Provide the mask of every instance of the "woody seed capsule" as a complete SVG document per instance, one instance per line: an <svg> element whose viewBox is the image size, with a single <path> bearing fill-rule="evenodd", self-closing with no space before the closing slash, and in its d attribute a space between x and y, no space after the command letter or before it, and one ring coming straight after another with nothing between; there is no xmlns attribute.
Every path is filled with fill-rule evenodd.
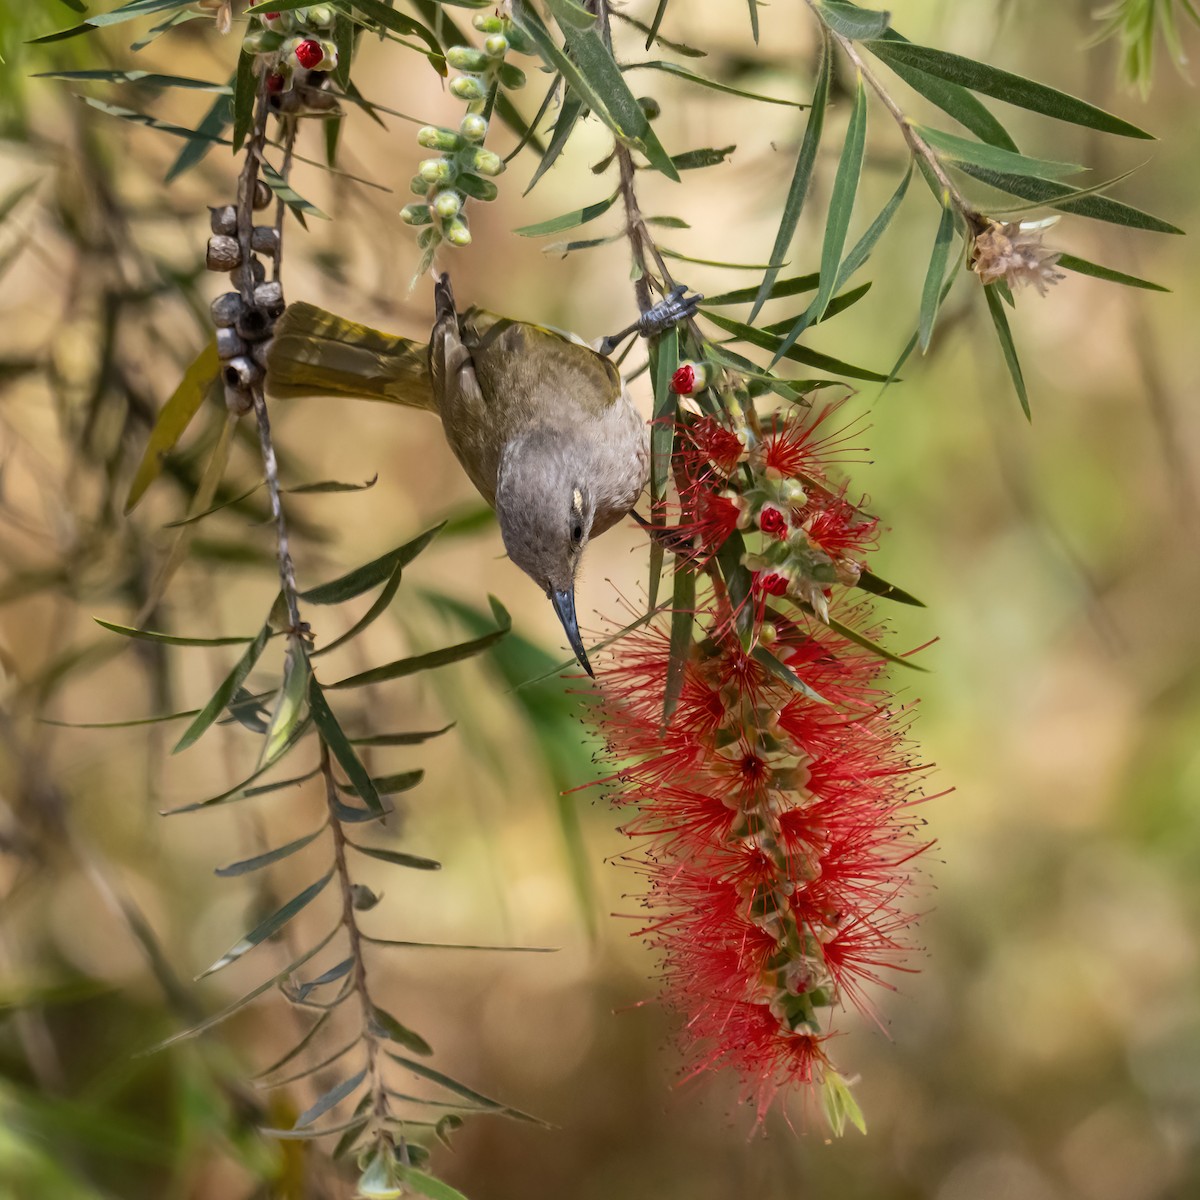
<svg viewBox="0 0 1200 1200"><path fill-rule="evenodd" d="M276 281L259 283L255 288L253 294L255 306L273 318L280 316L285 308L281 284Z"/></svg>
<svg viewBox="0 0 1200 1200"><path fill-rule="evenodd" d="M244 390L236 384L230 385L227 381L224 391L225 403L228 411L236 416L240 416L249 412L253 406L253 398L248 390Z"/></svg>
<svg viewBox="0 0 1200 1200"><path fill-rule="evenodd" d="M256 181L253 202L253 206L254 210L259 211L266 208L271 202L273 194L270 188L262 179Z"/></svg>
<svg viewBox="0 0 1200 1200"><path fill-rule="evenodd" d="M235 325L236 332L248 342L258 341L270 335L271 329L271 321L267 314L256 308L247 308L240 315Z"/></svg>
<svg viewBox="0 0 1200 1200"><path fill-rule="evenodd" d="M248 389L262 379L262 369L247 356L238 356L228 361L223 369L222 378L227 388Z"/></svg>
<svg viewBox="0 0 1200 1200"><path fill-rule="evenodd" d="M274 226L257 226L252 229L251 244L252 249L258 252L272 254L279 248L279 232Z"/></svg>
<svg viewBox="0 0 1200 1200"><path fill-rule="evenodd" d="M268 361L273 339L269 338L250 345L250 355L253 361L265 371L269 365Z"/></svg>
<svg viewBox="0 0 1200 1200"><path fill-rule="evenodd" d="M232 270L230 276L231 283L240 290L251 288L265 278L265 266L256 258L251 256L250 264L240 264Z"/></svg>
<svg viewBox="0 0 1200 1200"><path fill-rule="evenodd" d="M208 240L206 255L206 265L209 270L218 271L231 271L241 263L241 249L236 239L225 235L215 235Z"/></svg>
<svg viewBox="0 0 1200 1200"><path fill-rule="evenodd" d="M214 324L219 328L229 327L233 325L244 306L241 296L236 292L229 292L215 298L210 307L210 314Z"/></svg>
<svg viewBox="0 0 1200 1200"><path fill-rule="evenodd" d="M222 361L230 359L246 353L246 343L233 328L226 327L216 329L216 345L218 356Z"/></svg>
<svg viewBox="0 0 1200 1200"><path fill-rule="evenodd" d="M210 225L212 233L220 235L235 235L237 228L237 219L236 208L232 205L210 207Z"/></svg>

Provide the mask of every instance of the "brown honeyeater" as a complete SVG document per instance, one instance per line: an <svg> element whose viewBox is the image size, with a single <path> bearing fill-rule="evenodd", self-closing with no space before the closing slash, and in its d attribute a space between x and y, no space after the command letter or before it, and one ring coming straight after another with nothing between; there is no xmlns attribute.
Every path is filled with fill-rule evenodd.
<svg viewBox="0 0 1200 1200"><path fill-rule="evenodd" d="M471 308L458 313L447 275L435 287L435 321L428 346L361 326L306 303L291 304L278 322L268 359L267 390L275 396L340 395L387 401L438 413L448 444L478 491L495 510L508 556L550 597L579 663L591 674L575 615L575 580L583 550L591 538L607 530L629 514L646 484L649 468L648 430L609 358L571 335ZM634 331L648 335L692 313L698 297L681 300L682 288L607 345Z"/></svg>

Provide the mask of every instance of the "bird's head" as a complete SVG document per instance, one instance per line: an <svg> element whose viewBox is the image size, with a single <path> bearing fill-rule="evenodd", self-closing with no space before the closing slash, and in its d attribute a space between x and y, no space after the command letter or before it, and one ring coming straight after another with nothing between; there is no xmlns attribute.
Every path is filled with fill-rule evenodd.
<svg viewBox="0 0 1200 1200"><path fill-rule="evenodd" d="M580 636L575 608L575 581L581 557L591 534L597 508L589 486L589 455L580 435L572 429L540 427L509 443L504 452L497 479L496 510L505 546L511 560L531 577L552 602L575 656L589 676L593 674Z"/></svg>

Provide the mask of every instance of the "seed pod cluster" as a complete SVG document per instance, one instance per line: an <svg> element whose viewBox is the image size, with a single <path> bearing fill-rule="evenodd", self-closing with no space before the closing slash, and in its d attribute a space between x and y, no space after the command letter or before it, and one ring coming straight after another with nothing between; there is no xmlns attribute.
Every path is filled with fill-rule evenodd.
<svg viewBox="0 0 1200 1200"><path fill-rule="evenodd" d="M211 232L205 260L210 270L228 272L235 289L216 297L209 310L216 329L216 348L221 363L226 402L231 411L242 415L253 406L253 388L261 382L276 319L281 315L285 306L280 283L266 280L266 267L258 255L273 256L279 247L279 231L272 225L255 225L250 232L248 253L238 230L238 212L234 204L211 208ZM260 211L270 203L271 193L259 181L254 193L253 208Z"/></svg>
<svg viewBox="0 0 1200 1200"><path fill-rule="evenodd" d="M258 70L266 73L271 108L284 115L324 115L338 111L337 98L326 90L329 74L338 67L338 48L331 36L337 15L331 4L315 4L305 7L262 14L250 27L243 40L243 50L256 56Z"/></svg>
<svg viewBox="0 0 1200 1200"><path fill-rule="evenodd" d="M421 162L410 189L420 200L405 206L400 215L406 223L419 227L418 244L424 252L419 274L429 268L436 247L444 242L454 246L466 246L473 240L464 212L466 199L493 201L499 193L493 178L504 172L505 164L498 154L483 147L494 94L499 88L516 89L525 85L525 72L505 60L510 50L530 54L533 48L519 28L506 16L477 14L473 19L474 27L484 35L483 49L458 44L447 51L447 63L461 73L451 80L448 90L467 105L467 112L456 130L432 126L423 127L417 134L418 145L437 154Z"/></svg>

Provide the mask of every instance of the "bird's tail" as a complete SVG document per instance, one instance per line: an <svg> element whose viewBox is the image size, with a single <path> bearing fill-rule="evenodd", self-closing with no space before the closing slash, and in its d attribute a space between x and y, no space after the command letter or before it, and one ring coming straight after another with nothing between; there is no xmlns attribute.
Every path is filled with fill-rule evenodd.
<svg viewBox="0 0 1200 1200"><path fill-rule="evenodd" d="M279 319L268 358L266 385L271 395L281 398L318 395L335 395L389 402L417 408L434 409L430 383L427 347L347 320L308 303L299 302L290 305Z"/></svg>

